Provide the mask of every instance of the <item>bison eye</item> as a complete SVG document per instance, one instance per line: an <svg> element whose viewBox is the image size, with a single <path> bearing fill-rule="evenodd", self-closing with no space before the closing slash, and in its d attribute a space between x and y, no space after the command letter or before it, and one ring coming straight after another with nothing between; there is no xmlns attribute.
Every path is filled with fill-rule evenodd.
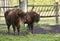
<svg viewBox="0 0 60 41"><path fill-rule="evenodd" d="M23 17L23 14L18 14L19 17Z"/></svg>

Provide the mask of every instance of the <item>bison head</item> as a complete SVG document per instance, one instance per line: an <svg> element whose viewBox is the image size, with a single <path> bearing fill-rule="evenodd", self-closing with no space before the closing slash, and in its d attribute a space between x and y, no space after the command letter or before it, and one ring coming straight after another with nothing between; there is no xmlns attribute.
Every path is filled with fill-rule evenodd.
<svg viewBox="0 0 60 41"><path fill-rule="evenodd" d="M34 16L34 21L37 22L39 21L40 17L40 15L35 12L33 12Z"/></svg>
<svg viewBox="0 0 60 41"><path fill-rule="evenodd" d="M30 11L32 12L29 12L29 14L33 22L38 22L40 18L40 15L34 11Z"/></svg>
<svg viewBox="0 0 60 41"><path fill-rule="evenodd" d="M33 11L29 11L31 12L27 12L26 15L26 23L31 23L38 22L40 18L40 15Z"/></svg>

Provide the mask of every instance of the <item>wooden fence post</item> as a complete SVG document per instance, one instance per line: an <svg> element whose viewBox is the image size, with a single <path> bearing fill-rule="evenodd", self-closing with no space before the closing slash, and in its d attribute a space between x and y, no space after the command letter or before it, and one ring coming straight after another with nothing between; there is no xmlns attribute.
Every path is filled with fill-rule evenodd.
<svg viewBox="0 0 60 41"><path fill-rule="evenodd" d="M58 2L55 2L55 13L56 21L56 25L60 24L59 23L58 16L59 18L58 13Z"/></svg>

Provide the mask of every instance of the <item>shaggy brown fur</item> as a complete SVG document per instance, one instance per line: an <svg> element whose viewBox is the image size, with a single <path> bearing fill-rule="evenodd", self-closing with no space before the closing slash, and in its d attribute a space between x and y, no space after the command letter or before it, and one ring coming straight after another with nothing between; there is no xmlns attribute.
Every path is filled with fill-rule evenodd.
<svg viewBox="0 0 60 41"><path fill-rule="evenodd" d="M26 17L26 22L24 23L27 23L30 31L33 33L33 25L34 23L39 21L40 17L41 16L34 11L30 11L32 12L27 12Z"/></svg>
<svg viewBox="0 0 60 41"><path fill-rule="evenodd" d="M25 18L23 17L25 16L24 12L20 9L14 9L12 10L7 10L4 15L5 17L6 23L8 27L8 33L10 33L10 27L12 24L14 33L15 36L15 30L17 26L18 36L19 34L20 30L19 32L20 26L23 22L24 23Z"/></svg>

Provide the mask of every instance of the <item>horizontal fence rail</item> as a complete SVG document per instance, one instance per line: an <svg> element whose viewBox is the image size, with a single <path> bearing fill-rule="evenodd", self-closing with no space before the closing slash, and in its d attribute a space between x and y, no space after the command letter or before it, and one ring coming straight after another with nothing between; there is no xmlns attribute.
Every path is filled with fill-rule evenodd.
<svg viewBox="0 0 60 41"><path fill-rule="evenodd" d="M46 18L53 17L57 17L55 16L40 16L40 18ZM5 16L0 16L0 17L4 17ZM60 18L60 15L58 15L59 16Z"/></svg>
<svg viewBox="0 0 60 41"><path fill-rule="evenodd" d="M15 8L19 6L17 6L0 6L0 8Z"/></svg>
<svg viewBox="0 0 60 41"><path fill-rule="evenodd" d="M28 7L34 7L32 6L36 7L40 7L41 6L46 7L55 6L53 5L28 5ZM58 6L60 6L59 4Z"/></svg>

